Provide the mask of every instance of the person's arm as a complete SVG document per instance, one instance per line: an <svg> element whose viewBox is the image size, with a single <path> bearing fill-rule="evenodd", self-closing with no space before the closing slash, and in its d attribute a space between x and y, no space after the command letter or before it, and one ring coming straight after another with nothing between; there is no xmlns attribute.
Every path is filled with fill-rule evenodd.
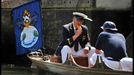
<svg viewBox="0 0 134 75"><path fill-rule="evenodd" d="M73 42L74 41L79 37L82 32L82 28L80 27L79 27L75 34L72 38L73 38Z"/></svg>
<svg viewBox="0 0 134 75"><path fill-rule="evenodd" d="M83 49L90 50L91 48L90 39L88 31L88 29L89 28L85 27L86 39L82 42L85 43L85 48Z"/></svg>
<svg viewBox="0 0 134 75"><path fill-rule="evenodd" d="M70 31L68 30L64 27L63 28L63 34L62 32L64 44L71 46L75 40L79 37L82 31L82 29L80 28L76 31L75 35L71 36L70 35Z"/></svg>
<svg viewBox="0 0 134 75"><path fill-rule="evenodd" d="M99 49L96 49L95 52L96 54L100 54L103 53L103 50Z"/></svg>
<svg viewBox="0 0 134 75"><path fill-rule="evenodd" d="M126 40L123 34L121 34L121 36L124 42L124 47L123 45L124 49L124 52L126 57L128 57L126 45Z"/></svg>
<svg viewBox="0 0 134 75"><path fill-rule="evenodd" d="M63 43L66 45L71 45L72 43L72 39L73 41L72 37L69 37L69 32L64 26L63 29L62 33Z"/></svg>
<svg viewBox="0 0 134 75"><path fill-rule="evenodd" d="M89 28L85 27L86 39L84 41L85 43L84 54L88 54L90 49L91 49L90 41L89 32L88 34L88 29Z"/></svg>
<svg viewBox="0 0 134 75"><path fill-rule="evenodd" d="M95 50L96 54L101 54L103 52L101 48L102 46L101 47L102 43L103 35L99 34L99 35L96 42L95 46L96 50L96 52Z"/></svg>

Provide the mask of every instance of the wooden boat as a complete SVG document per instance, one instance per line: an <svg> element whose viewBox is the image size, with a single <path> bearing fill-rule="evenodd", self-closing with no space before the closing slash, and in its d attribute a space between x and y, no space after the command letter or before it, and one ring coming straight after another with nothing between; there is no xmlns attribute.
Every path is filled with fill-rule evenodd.
<svg viewBox="0 0 134 75"><path fill-rule="evenodd" d="M84 61L88 61L86 59L87 59L86 57L78 58L72 58L72 56L70 57L71 59L70 61L70 58L66 64L59 63L62 61L60 61L60 57L52 56L47 56L49 55L43 56L39 56L41 55L35 56L28 55L28 57L37 67L38 68L45 71L49 71L55 73L57 73L61 75L132 75L132 72L120 71L113 70L105 66L106 65L102 63L104 62L100 63L98 62L98 58L97 60L98 64L97 62L95 66L91 68L87 67L87 65L82 65L87 63L80 63L79 64L76 62L75 61L76 59L79 63L79 59L82 60L80 59L85 59Z"/></svg>

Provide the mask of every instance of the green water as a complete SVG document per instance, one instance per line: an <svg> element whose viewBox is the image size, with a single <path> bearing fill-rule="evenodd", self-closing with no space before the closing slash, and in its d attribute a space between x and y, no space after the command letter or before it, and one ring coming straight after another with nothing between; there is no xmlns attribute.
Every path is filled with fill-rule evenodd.
<svg viewBox="0 0 134 75"><path fill-rule="evenodd" d="M29 67L17 66L10 64L6 65L1 65L1 75L60 75L58 74L57 74L45 71L41 70L40 70L37 68L33 68L33 69Z"/></svg>

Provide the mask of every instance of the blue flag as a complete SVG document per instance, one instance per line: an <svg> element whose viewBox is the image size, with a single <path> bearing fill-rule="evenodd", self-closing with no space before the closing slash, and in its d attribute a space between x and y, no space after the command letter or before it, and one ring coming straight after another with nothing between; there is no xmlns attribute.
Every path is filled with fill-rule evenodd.
<svg viewBox="0 0 134 75"><path fill-rule="evenodd" d="M34 51L42 47L43 42L42 33L42 24L41 9L40 0L35 0L33 1L32 1L28 3L22 5L13 9L12 12L13 20L14 28L16 39L16 53L17 55L26 54L30 52L30 51Z"/></svg>

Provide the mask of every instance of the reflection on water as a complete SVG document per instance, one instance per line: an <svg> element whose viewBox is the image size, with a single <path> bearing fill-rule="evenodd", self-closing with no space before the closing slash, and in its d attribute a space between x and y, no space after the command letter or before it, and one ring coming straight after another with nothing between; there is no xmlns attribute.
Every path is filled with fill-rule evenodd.
<svg viewBox="0 0 134 75"><path fill-rule="evenodd" d="M53 73L40 70L36 68L31 69L30 67L16 66L15 66L11 64L7 65L1 65L1 75L60 75L58 74Z"/></svg>

